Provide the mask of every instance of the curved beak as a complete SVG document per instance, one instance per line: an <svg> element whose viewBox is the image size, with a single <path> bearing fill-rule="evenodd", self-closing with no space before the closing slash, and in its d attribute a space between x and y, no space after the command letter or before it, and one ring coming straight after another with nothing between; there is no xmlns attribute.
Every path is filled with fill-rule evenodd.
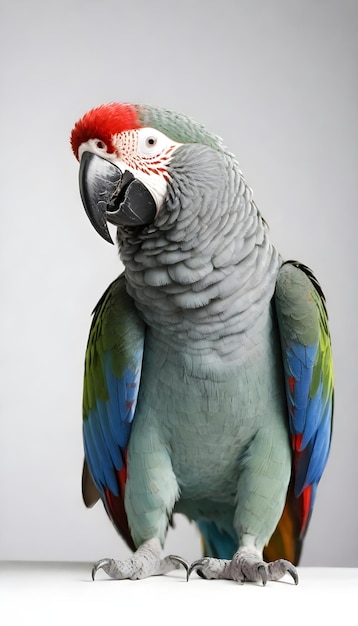
<svg viewBox="0 0 358 626"><path fill-rule="evenodd" d="M95 230L107 241L113 244L107 225L107 221L118 226L140 226L151 223L155 218L157 211L155 200L146 187L128 171L123 172L113 163L85 150L81 158L79 174L79 183L81 198L88 217Z"/></svg>

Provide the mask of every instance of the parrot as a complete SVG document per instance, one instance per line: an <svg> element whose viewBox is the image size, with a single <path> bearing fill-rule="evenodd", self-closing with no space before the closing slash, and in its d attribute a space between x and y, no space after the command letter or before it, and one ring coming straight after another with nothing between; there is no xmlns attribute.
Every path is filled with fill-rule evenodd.
<svg viewBox="0 0 358 626"><path fill-rule="evenodd" d="M202 578L256 583L262 586L288 575L298 584L297 568L315 500L317 487L327 463L331 445L334 386L332 347L325 295L311 268L298 261L284 259L270 240L268 225L258 208L236 158L220 138L190 116L154 105L110 102L88 110L73 126L69 143L79 164L79 196L92 226L105 241L114 244L108 224L115 227L122 272L104 292L93 311L85 357L83 391L83 447L82 495L87 508L101 500L111 523L133 553L128 559L102 558L93 565L92 578L101 569L111 578L138 580L184 567L188 578L194 572ZM171 554L164 557L165 540L175 514L182 514L198 527L202 543L202 556L190 564L184 558Z"/></svg>

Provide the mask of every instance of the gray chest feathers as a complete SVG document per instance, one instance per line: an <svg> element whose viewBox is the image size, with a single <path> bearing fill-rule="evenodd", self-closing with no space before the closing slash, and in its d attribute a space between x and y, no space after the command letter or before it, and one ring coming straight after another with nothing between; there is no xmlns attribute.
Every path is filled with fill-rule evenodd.
<svg viewBox="0 0 358 626"><path fill-rule="evenodd" d="M247 186L237 165L230 155L219 154L203 145L186 147L176 158L176 165L171 173L167 199L153 225L134 235L119 232L119 243L127 281L127 288L144 320L153 330L166 336L171 344L181 343L204 347L227 341L232 343L238 335L248 333L268 307L273 294L279 263L278 254L269 241L266 227L253 202L251 190ZM181 173L190 171L190 179Z"/></svg>

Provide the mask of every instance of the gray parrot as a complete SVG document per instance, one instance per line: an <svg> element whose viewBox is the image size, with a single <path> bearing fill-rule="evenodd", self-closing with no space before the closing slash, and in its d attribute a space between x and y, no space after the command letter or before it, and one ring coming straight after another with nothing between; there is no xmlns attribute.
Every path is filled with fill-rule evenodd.
<svg viewBox="0 0 358 626"><path fill-rule="evenodd" d="M135 553L127 560L102 559L93 566L93 577L100 567L114 579L137 579L165 573L184 564L188 577L193 570L205 578L231 579L239 582L279 580L288 572L297 583L296 567L314 503L316 490L329 454L333 407L333 365L325 299L319 284L309 268L295 261L284 261L269 240L267 225L257 208L237 162L218 137L185 115L151 106L113 102L90 110L75 124L70 138L73 151L80 163L79 180L81 199L92 225L105 240L113 242L106 222L116 225L119 253L125 271L108 287L95 308L86 351L83 399L83 433L85 457L82 483L84 501L88 507L101 499L112 523ZM204 556L190 565L177 555L161 556L168 527L177 512L196 522L203 539Z"/></svg>

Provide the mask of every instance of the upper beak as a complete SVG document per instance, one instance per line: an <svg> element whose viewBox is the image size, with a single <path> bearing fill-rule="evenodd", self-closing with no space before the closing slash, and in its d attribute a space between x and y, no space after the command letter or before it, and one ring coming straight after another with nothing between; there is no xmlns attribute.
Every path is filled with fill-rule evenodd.
<svg viewBox="0 0 358 626"><path fill-rule="evenodd" d="M79 174L79 182L81 198L86 212L94 228L107 242L114 243L107 227L107 221L117 225L139 226L151 223L155 218L157 211L155 200L146 187L128 171L123 172L113 163L85 150L81 158Z"/></svg>

